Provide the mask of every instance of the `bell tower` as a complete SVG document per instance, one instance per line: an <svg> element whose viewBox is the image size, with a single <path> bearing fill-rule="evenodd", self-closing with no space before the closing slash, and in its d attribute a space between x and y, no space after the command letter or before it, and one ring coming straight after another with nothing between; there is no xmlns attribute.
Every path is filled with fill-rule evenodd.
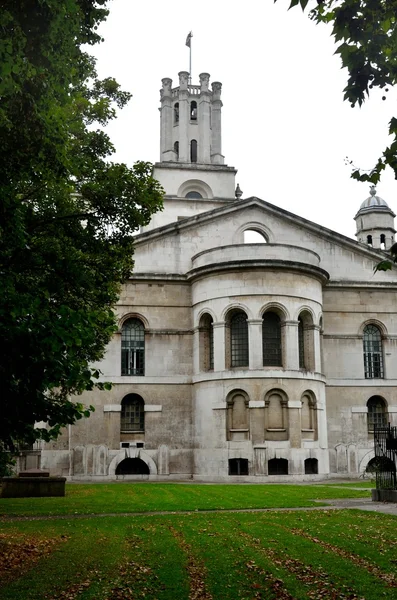
<svg viewBox="0 0 397 600"><path fill-rule="evenodd" d="M163 78L160 93L160 161L154 165L154 176L165 189L164 210L154 215L150 224L141 231L145 231L217 208L225 204L235 201L235 182L236 168L225 165L222 153L222 127L221 114L223 105L221 100L222 84L214 81L210 86L210 74L204 73L199 74L199 84L190 84L188 71L180 71L179 75L179 85L172 88L172 78Z"/></svg>
<svg viewBox="0 0 397 600"><path fill-rule="evenodd" d="M393 245L395 232L394 223L395 213L391 210L386 201L377 195L375 186L371 186L370 191L370 195L361 205L359 210L354 218L356 222L356 236L358 241L375 249L388 250Z"/></svg>

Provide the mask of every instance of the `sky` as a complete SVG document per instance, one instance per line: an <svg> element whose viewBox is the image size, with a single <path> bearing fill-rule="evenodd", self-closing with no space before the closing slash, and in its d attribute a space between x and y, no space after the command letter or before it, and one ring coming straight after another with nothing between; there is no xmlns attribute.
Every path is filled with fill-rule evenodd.
<svg viewBox="0 0 397 600"><path fill-rule="evenodd" d="M222 149L226 164L238 169L236 180L243 191L243 198L255 196L354 239L355 232L354 217L362 201L369 196L369 184L350 180L351 166L346 165L346 157L361 169L370 169L388 142L387 126L396 104L397 92L392 90L385 101L381 100L382 92L376 90L362 107L353 108L343 100L343 89L347 80L347 71L342 69L328 26L314 24L298 6L288 12L289 0L247 0L240 2L228 0L173 1L155 0L113 0L109 3L110 15L99 31L106 41L90 50L96 57L99 77L113 76L134 97L107 129L116 150L113 160L131 165L138 160L159 161L160 126L159 115L161 78L168 77L178 86L178 71L189 70L189 51L185 44L187 34L192 30L192 83L197 84L199 72L209 72L213 81L222 81ZM397 184L390 169L382 177L376 191L397 213Z"/></svg>

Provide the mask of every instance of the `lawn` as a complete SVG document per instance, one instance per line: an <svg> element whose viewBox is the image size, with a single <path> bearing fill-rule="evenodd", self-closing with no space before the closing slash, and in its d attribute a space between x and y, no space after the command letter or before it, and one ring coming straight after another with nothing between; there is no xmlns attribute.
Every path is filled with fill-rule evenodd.
<svg viewBox="0 0 397 600"><path fill-rule="evenodd" d="M203 508L248 508L262 496L262 505L270 501L274 508L278 495L281 505L297 505L301 494L303 506L313 497L368 496L368 492L318 486L219 485L123 484L117 485L69 485L67 498L53 499L52 512L57 511L60 518L45 519L43 506L37 513L39 519L2 520L0 526L0 599L53 600L93 599L98 600L177 600L294 599L365 600L393 599L397 598L397 517L354 510L316 510L252 512L199 512ZM156 514L106 516L105 513L120 512L129 498L135 500L134 510L151 511L157 498ZM17 509L8 506L8 513L34 514L33 499L19 500ZM102 517L76 516L66 512L86 507L87 497ZM172 514L186 500L192 513ZM3 499L1 505L4 514L4 504L13 505L15 500ZM136 497L140 491L145 496L140 502ZM107 503L111 498L118 510ZM65 504L63 514L60 506L63 500Z"/></svg>
<svg viewBox="0 0 397 600"><path fill-rule="evenodd" d="M223 485L123 483L117 484L67 484L65 498L46 498L14 499L0 498L0 515L30 516L41 515L107 514L115 514L136 512L179 511L261 508L269 508L282 507L286 508L318 506L318 501L328 498L369 497L368 490L358 488L354 490L348 486L271 484L261 485L240 484L232 485Z"/></svg>

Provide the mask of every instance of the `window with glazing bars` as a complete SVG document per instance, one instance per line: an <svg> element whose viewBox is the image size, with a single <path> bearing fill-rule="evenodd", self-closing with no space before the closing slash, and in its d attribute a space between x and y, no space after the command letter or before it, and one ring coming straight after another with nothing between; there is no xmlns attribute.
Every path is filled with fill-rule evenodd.
<svg viewBox="0 0 397 600"><path fill-rule="evenodd" d="M282 366L281 328L281 321L279 316L273 312L266 312L263 317L262 333L263 351L263 366Z"/></svg>
<svg viewBox="0 0 397 600"><path fill-rule="evenodd" d="M299 316L298 323L298 338L299 360L299 366L300 370L305 368L304 336L304 327L302 319Z"/></svg>
<svg viewBox="0 0 397 600"><path fill-rule="evenodd" d="M144 325L137 319L130 319L123 324L121 340L121 375L144 375L145 334Z"/></svg>
<svg viewBox="0 0 397 600"><path fill-rule="evenodd" d="M367 403L368 412L367 415L367 419L368 431L373 431L375 423L379 427L383 427L387 426L388 418L385 403L383 399L375 396L369 399Z"/></svg>
<svg viewBox="0 0 397 600"><path fill-rule="evenodd" d="M249 362L248 337L248 325L245 313L240 312L233 315L230 320L230 332L231 354L231 367L248 366Z"/></svg>
<svg viewBox="0 0 397 600"><path fill-rule="evenodd" d="M365 378L383 378L384 376L382 342L381 332L375 325L368 325L364 328L363 337L363 346L364 362Z"/></svg>
<svg viewBox="0 0 397 600"><path fill-rule="evenodd" d="M127 431L144 432L144 401L138 394L129 394L122 400L121 421L121 431Z"/></svg>
<svg viewBox="0 0 397 600"><path fill-rule="evenodd" d="M208 335L209 351L209 370L213 370L214 368L214 341L213 324L212 319L209 325Z"/></svg>

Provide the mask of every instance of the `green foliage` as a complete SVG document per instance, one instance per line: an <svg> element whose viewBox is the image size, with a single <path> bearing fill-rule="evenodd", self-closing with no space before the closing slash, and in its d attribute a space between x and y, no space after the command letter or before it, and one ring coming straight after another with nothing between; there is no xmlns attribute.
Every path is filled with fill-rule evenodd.
<svg viewBox="0 0 397 600"><path fill-rule="evenodd" d="M15 460L12 455L4 446L0 440L0 478L2 477L11 476L13 473L13 468L15 464Z"/></svg>
<svg viewBox="0 0 397 600"><path fill-rule="evenodd" d="M348 80L344 92L344 98L354 107L357 103L360 107L373 88L380 88L384 93L382 99L386 100L388 90L397 83L397 0L317 0L316 4L309 12L310 18L317 23L331 24L333 38L339 44L336 51L340 56L343 65L348 71ZM352 178L362 181L369 181L375 184L379 181L382 172L387 165L392 168L397 179L397 119L393 117L390 121L388 134L392 137L392 142L387 146L371 171L365 173L356 168L352 174ZM304 11L309 0L291 0L290 8L299 4Z"/></svg>
<svg viewBox="0 0 397 600"><path fill-rule="evenodd" d="M2 291L0 299L0 360L1 402L0 439L11 450L17 440L31 443L40 436L47 440L57 436L61 427L89 414L91 409L69 398L97 385L103 389L109 385L96 383L100 373L89 365L103 357L104 349L116 328L112 307L117 299L120 286L133 269L133 235L140 226L148 223L152 214L161 207L162 189L152 177L152 165L138 162L133 168L109 162L114 147L102 129L131 98L112 77L101 81L97 78L94 59L81 48L101 41L96 30L107 14L106 0L4 0L0 9L2 32L0 43L0 179L0 283ZM33 429L34 422L48 422L48 427Z"/></svg>

